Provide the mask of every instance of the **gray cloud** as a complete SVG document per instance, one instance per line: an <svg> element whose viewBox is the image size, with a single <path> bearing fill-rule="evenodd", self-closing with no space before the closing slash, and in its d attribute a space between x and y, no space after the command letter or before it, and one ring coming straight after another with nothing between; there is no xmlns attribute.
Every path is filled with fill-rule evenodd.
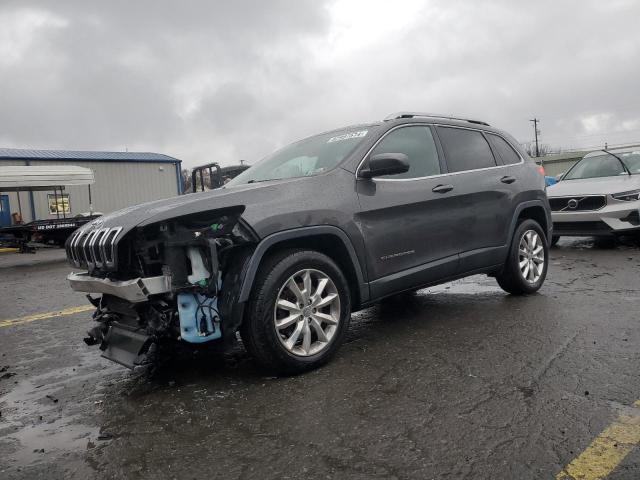
<svg viewBox="0 0 640 480"><path fill-rule="evenodd" d="M282 144L323 129L380 118L395 110L422 110L471 115L508 130L523 142L531 139L530 117L542 118L542 140L555 146L572 147L640 140L640 97L636 92L640 38L636 25L640 6L632 1L512 2L364 2L276 1L194 2L144 1L77 2L9 1L0 5L0 90L2 94L0 145L14 147L152 150L173 155L192 165L214 160L232 164L241 158L253 161Z"/></svg>

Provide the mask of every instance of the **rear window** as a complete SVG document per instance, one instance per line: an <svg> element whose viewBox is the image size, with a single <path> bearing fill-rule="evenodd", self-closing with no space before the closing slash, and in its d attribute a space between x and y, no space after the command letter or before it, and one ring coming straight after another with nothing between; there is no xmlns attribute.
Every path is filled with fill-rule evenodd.
<svg viewBox="0 0 640 480"><path fill-rule="evenodd" d="M450 172L457 172L492 167L497 166L488 143L480 131L464 129L452 127L438 127L438 135L441 141L445 154L448 167Z"/></svg>
<svg viewBox="0 0 640 480"><path fill-rule="evenodd" d="M515 164L520 163L521 159L519 155L513 148L510 144L501 137L497 135L491 134L487 134L487 136L491 145L500 157L505 165L510 164Z"/></svg>

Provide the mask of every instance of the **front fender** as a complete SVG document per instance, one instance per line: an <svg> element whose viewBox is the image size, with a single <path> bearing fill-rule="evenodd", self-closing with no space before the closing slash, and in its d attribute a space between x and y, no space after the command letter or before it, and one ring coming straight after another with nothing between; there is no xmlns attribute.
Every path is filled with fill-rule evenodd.
<svg viewBox="0 0 640 480"><path fill-rule="evenodd" d="M320 225L293 229L275 233L264 238L257 246L248 262L246 273L244 277L238 301L243 303L248 301L255 278L262 260L267 251L278 244L290 240L321 235L331 235L338 238L344 246L347 252L357 279L358 287L361 303L364 303L369 300L369 287L365 280L362 268L353 245L345 232L338 227L327 225Z"/></svg>

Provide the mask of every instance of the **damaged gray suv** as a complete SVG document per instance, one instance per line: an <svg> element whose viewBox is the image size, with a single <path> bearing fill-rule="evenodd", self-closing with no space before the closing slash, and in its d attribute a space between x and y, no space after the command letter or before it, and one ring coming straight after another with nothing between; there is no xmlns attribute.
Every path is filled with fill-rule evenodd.
<svg viewBox="0 0 640 480"><path fill-rule="evenodd" d="M313 136L285 147L262 160L219 189L139 205L101 217L77 231L66 244L69 263L84 271L68 275L73 290L97 294L89 297L96 309L93 317L96 323L84 341L100 345L103 356L131 368L146 362L161 343L180 342L188 344L235 341L238 331L247 350L264 368L287 375L319 366L335 353L344 339L351 313L391 295L479 273L494 276L504 290L513 294L533 293L543 285L548 265L548 244L552 227L543 174L510 136L482 122L420 113L399 113L381 122L345 128Z"/></svg>

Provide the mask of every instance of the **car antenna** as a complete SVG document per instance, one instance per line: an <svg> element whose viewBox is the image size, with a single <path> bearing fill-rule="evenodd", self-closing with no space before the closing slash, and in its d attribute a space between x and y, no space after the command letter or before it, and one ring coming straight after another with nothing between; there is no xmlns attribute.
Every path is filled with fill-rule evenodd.
<svg viewBox="0 0 640 480"><path fill-rule="evenodd" d="M628 175L631 176L632 174L623 160L617 155L605 149L602 149L602 151L606 153L615 157L621 164Z"/></svg>

